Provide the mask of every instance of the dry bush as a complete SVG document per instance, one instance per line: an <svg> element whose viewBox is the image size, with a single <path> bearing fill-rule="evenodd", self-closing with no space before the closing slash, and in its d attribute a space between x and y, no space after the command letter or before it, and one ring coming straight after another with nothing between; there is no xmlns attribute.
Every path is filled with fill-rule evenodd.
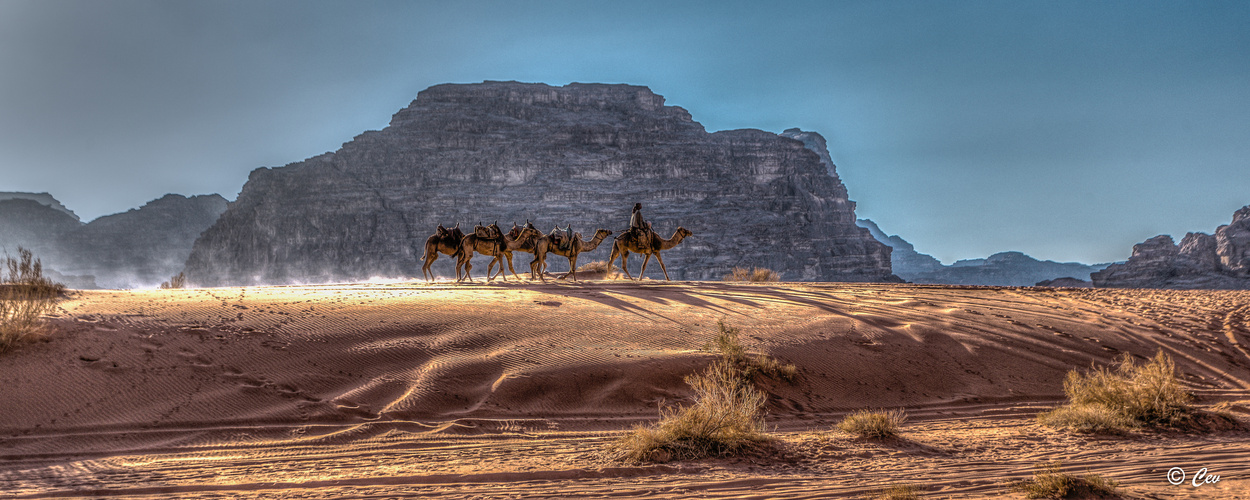
<svg viewBox="0 0 1250 500"><path fill-rule="evenodd" d="M896 484L874 494L864 497L868 500L918 500L921 498L920 493L920 488L914 485L906 484Z"/></svg>
<svg viewBox="0 0 1250 500"><path fill-rule="evenodd" d="M1076 432L1087 433L1116 434L1122 433L1132 426L1132 422L1123 416L1101 404L1085 404L1064 406L1038 415L1038 421L1044 425L1056 428L1065 428Z"/></svg>
<svg viewBox="0 0 1250 500"><path fill-rule="evenodd" d="M890 411L881 410L877 411L861 410L849 415L837 425L838 429L861 438L868 438L879 439L896 437L902 425L906 420L906 413L901 409Z"/></svg>
<svg viewBox="0 0 1250 500"><path fill-rule="evenodd" d="M798 371L796 366L792 364L783 364L767 354L749 354L739 339L740 329L728 326L722 321L717 322L718 332L706 348L711 351L720 353L723 360L737 367L745 379L754 381L756 374L761 374L789 382L794 382L797 376Z"/></svg>
<svg viewBox="0 0 1250 500"><path fill-rule="evenodd" d="M731 272L723 277L723 281L763 282L776 282L780 281L780 277L778 273L770 269L758 267L752 269L735 267Z"/></svg>
<svg viewBox="0 0 1250 500"><path fill-rule="evenodd" d="M599 277L598 279L609 279L622 276L619 272L613 272L607 261L593 261L588 263L578 266L577 271L580 279L584 273L588 278Z"/></svg>
<svg viewBox="0 0 1250 500"><path fill-rule="evenodd" d="M1045 464L1036 471L1033 478L1016 483L1012 488L1025 494L1027 498L1038 499L1092 498L1120 498L1116 490L1118 485L1115 481L1107 479L1093 473L1078 477L1061 471L1061 465L1058 461Z"/></svg>
<svg viewBox="0 0 1250 500"><path fill-rule="evenodd" d="M19 258L5 256L5 266L8 272L0 286L0 352L6 351L18 343L42 335L44 331L41 318L53 310L58 296L64 291L64 286L43 277L41 261L33 258L31 251L19 247Z"/></svg>
<svg viewBox="0 0 1250 500"><path fill-rule="evenodd" d="M159 287L161 289L179 289L186 288L186 281L185 272L180 272L169 280L161 283Z"/></svg>
<svg viewBox="0 0 1250 500"><path fill-rule="evenodd" d="M771 439L766 435L762 415L765 402L765 395L742 379L736 367L722 359L712 364L705 372L687 377L686 381L695 391L694 404L677 409L663 409L660 422L655 427L639 426L614 444L619 458L632 462L650 461L689 460L713 456L732 456L752 450Z"/></svg>
<svg viewBox="0 0 1250 500"><path fill-rule="evenodd" d="M41 259L34 258L32 251L18 246L18 258L11 257L5 252L5 267L8 273L1 282L8 285L17 285L30 288L41 289L54 295L64 292L65 288L63 284L57 283L48 278L43 276Z"/></svg>
<svg viewBox="0 0 1250 500"><path fill-rule="evenodd" d="M1190 421L1194 412L1188 404L1191 398L1176 379L1174 361L1165 353L1160 351L1156 356L1144 364L1139 365L1127 354L1120 358L1120 364L1114 371L1102 366L1083 374L1074 370L1068 373L1064 383L1064 390L1070 405L1038 415L1039 421L1046 425L1088 432L1122 432L1132 427L1151 426L1175 426Z"/></svg>

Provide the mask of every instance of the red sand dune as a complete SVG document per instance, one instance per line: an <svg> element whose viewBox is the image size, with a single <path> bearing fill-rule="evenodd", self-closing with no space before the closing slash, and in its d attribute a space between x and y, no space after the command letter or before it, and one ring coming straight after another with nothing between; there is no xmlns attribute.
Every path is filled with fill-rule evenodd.
<svg viewBox="0 0 1250 500"><path fill-rule="evenodd" d="M1068 370L1110 363L1123 352L1147 358L1161 348L1175 359L1184 382L1205 404L1231 400L1234 412L1250 413L1250 292L996 288L857 284L590 283L510 284L397 284L141 291L82 291L63 301L50 338L0 356L0 498L114 496L187 498L378 497L439 494L449 497L665 496L818 498L861 495L892 483L914 483L936 497L1010 496L1004 481L1029 477L1036 465L1058 458L1077 473L1088 469L1120 481L1131 494L1164 498L1250 498L1250 434L1236 430L1205 435L1147 434L1116 438L1073 435L1039 426L1031 416L1062 401L1062 380ZM602 454L605 444L635 423L655 420L660 405L679 403L691 393L682 380L714 358L703 350L720 320L742 329L746 345L800 367L797 384L769 383L769 422L785 444L777 456L643 466L611 462ZM904 406L913 419L899 443L864 442L828 429L850 410ZM1200 487L1169 485L1164 474L1172 465L1221 474L1221 482Z"/></svg>

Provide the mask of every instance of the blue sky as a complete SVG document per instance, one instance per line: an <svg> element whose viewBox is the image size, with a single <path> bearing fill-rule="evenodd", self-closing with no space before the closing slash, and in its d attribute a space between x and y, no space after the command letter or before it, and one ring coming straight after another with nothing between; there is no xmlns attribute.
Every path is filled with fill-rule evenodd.
<svg viewBox="0 0 1250 500"><path fill-rule="evenodd" d="M423 88L439 83L514 80L563 84L574 81L643 84L689 112L709 130L755 128L777 132L793 126L822 133L860 214L946 262L1009 250L1060 261L1101 262L1126 259L1133 244L1157 234L1213 231L1250 197L1250 2L929 1L907 2L240 2L0 0L0 190L49 191L86 220L138 206L168 192L236 196L252 168L282 165L335 149L361 131L381 128Z"/></svg>

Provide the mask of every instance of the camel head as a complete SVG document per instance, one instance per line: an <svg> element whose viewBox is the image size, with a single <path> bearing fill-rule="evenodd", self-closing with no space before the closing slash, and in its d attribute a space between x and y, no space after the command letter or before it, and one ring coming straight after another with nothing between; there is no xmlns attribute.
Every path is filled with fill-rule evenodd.
<svg viewBox="0 0 1250 500"><path fill-rule="evenodd" d="M683 227L678 227L675 233L675 236L678 236L683 239L693 235L691 231Z"/></svg>
<svg viewBox="0 0 1250 500"><path fill-rule="evenodd" d="M598 229L595 234L595 238L601 237L605 238L612 235L614 233L610 230L602 229Z"/></svg>

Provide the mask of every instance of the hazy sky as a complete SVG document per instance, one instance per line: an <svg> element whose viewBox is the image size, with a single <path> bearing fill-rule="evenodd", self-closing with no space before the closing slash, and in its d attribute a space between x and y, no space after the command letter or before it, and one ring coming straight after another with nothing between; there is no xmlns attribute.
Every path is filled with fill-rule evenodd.
<svg viewBox="0 0 1250 500"><path fill-rule="evenodd" d="M793 126L822 133L861 216L946 262L1015 249L1046 260L1097 262L1127 259L1132 245L1154 235L1214 230L1250 199L1250 2L950 1L680 2L504 2L0 1L0 191L49 191L85 220L139 206L168 192L236 196L252 168L278 166L336 149L361 131L381 128L422 89L438 83L516 80L560 85L575 81L644 84L688 111L710 131L750 127L777 132Z"/></svg>

